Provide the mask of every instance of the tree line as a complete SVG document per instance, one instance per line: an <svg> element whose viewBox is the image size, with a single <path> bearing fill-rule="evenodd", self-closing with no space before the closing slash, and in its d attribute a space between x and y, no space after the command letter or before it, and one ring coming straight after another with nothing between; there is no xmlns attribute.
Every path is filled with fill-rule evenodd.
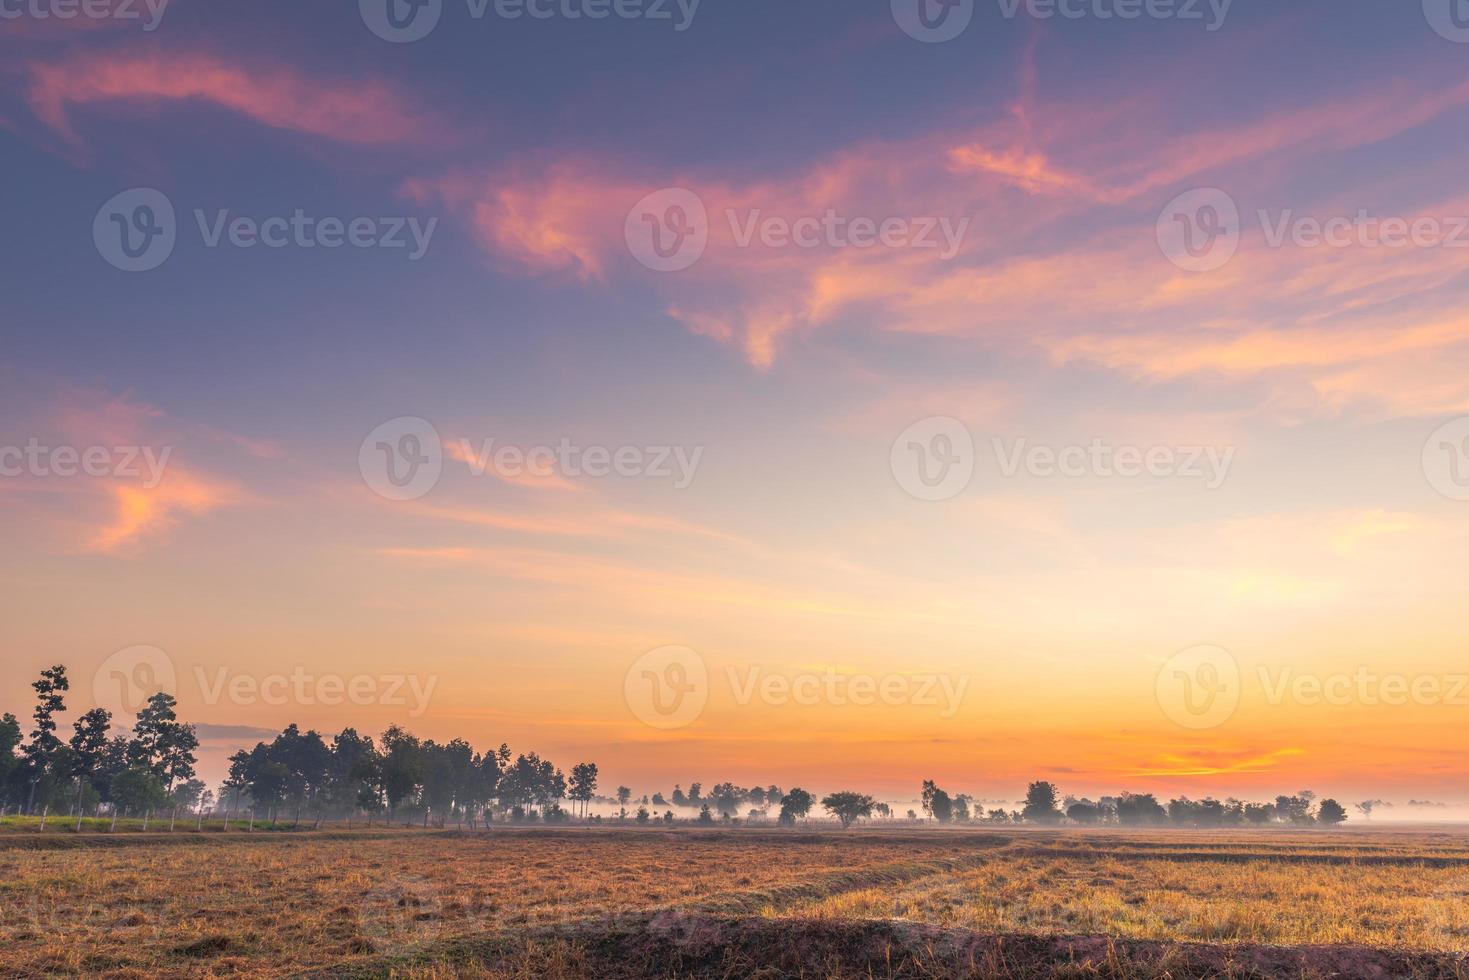
<svg viewBox="0 0 1469 980"><path fill-rule="evenodd" d="M175 697L160 691L149 698L125 734L112 732L112 713L96 707L75 718L67 741L57 734L70 684L64 664L45 669L32 687L37 697L28 738L14 714L0 715L0 813L50 814L64 811L80 820L86 813L148 817L166 809L203 812L218 805L227 816L276 821L289 811L295 819L357 818L467 824L494 821L562 823L572 819L601 820L589 812L592 801L615 803L619 819L627 819L633 791L622 785L609 797L598 796L599 770L596 762L575 763L568 774L534 752L514 754L506 744L480 752L462 738L440 743L392 725L375 740L349 727L329 738L291 724L272 739L230 756L228 774L216 797L195 775L198 740L194 726L177 720ZM1265 803L1180 797L1162 803L1153 795L1125 792L1095 800L1065 796L1049 781L1032 782L1019 809L986 809L969 795L951 794L925 779L919 797L924 819L939 823L1216 827L1277 826L1336 826L1348 818L1339 802L1304 791ZM819 800L807 790L716 783L706 794L701 782L639 799L634 821L674 823L674 807L695 811L694 823L764 822L774 809L776 824L789 827L807 819ZM822 809L845 828L861 820L893 818L892 808L869 795L846 789L820 798ZM1380 800L1356 805L1367 818Z"/></svg>
<svg viewBox="0 0 1469 980"><path fill-rule="evenodd" d="M1199 801L1180 796L1163 803L1153 794L1124 792L1094 800L1061 795L1051 781L1032 781L1019 810L992 809L970 813L971 797L950 795L930 781L923 781L922 804L925 814L940 824L979 821L995 824L1029 824L1053 826L1065 823L1087 826L1099 825L1209 828L1213 827L1314 826L1336 826L1349 819L1344 807L1334 799L1320 799L1310 790L1276 797L1272 802L1250 802L1230 797L1222 801L1209 796ZM1356 808L1369 817L1373 807L1382 805L1382 801L1365 801Z"/></svg>

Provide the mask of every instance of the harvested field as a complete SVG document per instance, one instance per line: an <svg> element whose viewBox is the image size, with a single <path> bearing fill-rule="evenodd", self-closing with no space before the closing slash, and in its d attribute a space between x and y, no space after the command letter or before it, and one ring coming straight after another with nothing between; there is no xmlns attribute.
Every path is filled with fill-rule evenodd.
<svg viewBox="0 0 1469 980"><path fill-rule="evenodd" d="M1469 977L1469 837L1452 833L1222 834L1041 833L1020 831L825 831L575 829L468 833L406 830L275 834L0 836L0 969L6 976L718 976Z"/></svg>

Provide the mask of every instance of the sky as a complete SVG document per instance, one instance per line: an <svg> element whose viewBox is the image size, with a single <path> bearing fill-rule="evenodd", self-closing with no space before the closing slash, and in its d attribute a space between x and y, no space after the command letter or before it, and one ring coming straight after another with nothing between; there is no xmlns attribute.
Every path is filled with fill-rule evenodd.
<svg viewBox="0 0 1469 980"><path fill-rule="evenodd" d="M1375 4L1084 0L740 0L363 0L357 4L0 0L0 203L0 620L0 708L27 717L38 670L63 661L73 672L71 707L132 710L153 686L171 689L205 742L200 771L217 780L225 755L292 722L324 732L388 727L600 764L604 783L652 793L697 780L914 794L923 778L987 799L1017 799L1035 778L1080 796L1115 792L1264 797L1300 790L1393 802L1395 816L1447 812L1408 801L1469 805L1463 560L1469 535L1469 188L1469 17L1451 0Z"/></svg>

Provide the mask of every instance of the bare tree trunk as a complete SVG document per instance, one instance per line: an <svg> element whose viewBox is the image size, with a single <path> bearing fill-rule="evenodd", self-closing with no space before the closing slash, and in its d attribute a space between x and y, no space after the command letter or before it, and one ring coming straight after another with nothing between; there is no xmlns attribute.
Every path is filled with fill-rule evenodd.
<svg viewBox="0 0 1469 980"><path fill-rule="evenodd" d="M114 804L111 816L111 824L109 829L109 833L115 833L119 810L116 804Z"/></svg>
<svg viewBox="0 0 1469 980"><path fill-rule="evenodd" d="M248 831L253 832L253 828L255 820L255 812L253 808L250 814L250 816Z"/></svg>
<svg viewBox="0 0 1469 980"><path fill-rule="evenodd" d="M177 813L177 806L175 806L171 813L169 825L169 834L174 831Z"/></svg>
<svg viewBox="0 0 1469 980"><path fill-rule="evenodd" d="M49 812L49 803L43 808L39 828L39 832L44 832Z"/></svg>
<svg viewBox="0 0 1469 980"><path fill-rule="evenodd" d="M142 832L146 833L148 828L149 821L151 817L151 809L149 810L145 810L145 816L143 821Z"/></svg>

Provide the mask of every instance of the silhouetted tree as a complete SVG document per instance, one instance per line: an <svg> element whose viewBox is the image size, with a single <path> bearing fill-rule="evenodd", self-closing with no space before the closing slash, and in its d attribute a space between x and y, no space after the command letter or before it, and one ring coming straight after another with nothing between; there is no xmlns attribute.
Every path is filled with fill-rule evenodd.
<svg viewBox="0 0 1469 980"><path fill-rule="evenodd" d="M1157 800L1153 794L1136 794L1125 792L1120 795L1116 803L1116 811L1118 822L1125 826L1159 825L1167 821L1167 813L1164 808Z"/></svg>
<svg viewBox="0 0 1469 980"><path fill-rule="evenodd" d="M805 819L814 805L815 801L813 796L802 788L794 788L781 798L781 810L778 818L780 823L788 826L793 825L796 819Z"/></svg>
<svg viewBox="0 0 1469 980"><path fill-rule="evenodd" d="M143 766L152 770L163 785L167 794L176 783L194 778L198 740L193 726L179 723L176 714L176 698L165 692L156 692L138 713L129 744L128 759L130 766Z"/></svg>
<svg viewBox="0 0 1469 980"><path fill-rule="evenodd" d="M19 789L24 777L24 769L21 758L16 753L22 742L22 732L19 721L14 714L6 713L0 719L0 813L5 812L13 798L19 799Z"/></svg>
<svg viewBox="0 0 1469 980"><path fill-rule="evenodd" d="M840 821L843 829L847 829L856 820L862 818L870 818L876 801L870 796L851 791L842 791L825 796L821 802L823 807Z"/></svg>
<svg viewBox="0 0 1469 980"><path fill-rule="evenodd" d="M582 815L585 817L589 803L593 796L597 785L598 777L598 766L593 763L580 763L573 766L569 784L571 800L582 802Z"/></svg>
<svg viewBox="0 0 1469 980"><path fill-rule="evenodd" d="M115 777L112 784L113 803L123 812L135 816L142 815L146 817L151 812L167 805L168 797L161 780L153 770L148 767L139 765L129 767Z"/></svg>
<svg viewBox="0 0 1469 980"><path fill-rule="evenodd" d="M1373 811L1379 807L1391 807L1391 804L1382 800L1375 799L1373 800L1366 800L1355 804L1355 808L1362 814L1365 819L1370 821Z"/></svg>
<svg viewBox="0 0 1469 980"><path fill-rule="evenodd" d="M48 799L58 781L65 775L61 771L64 745L56 735L57 724L54 715L65 710L64 695L70 688L65 665L56 665L42 671L39 679L31 685L37 695L37 703L33 713L34 727L24 751L30 783L27 811L33 812L38 793L44 799Z"/></svg>
<svg viewBox="0 0 1469 980"><path fill-rule="evenodd" d="M1029 785L1022 815L1027 822L1045 824L1053 824L1059 821L1062 815L1057 803L1058 795L1054 785L1045 781L1037 781Z"/></svg>
<svg viewBox="0 0 1469 980"><path fill-rule="evenodd" d="M69 743L72 774L77 784L76 796L77 830L81 825L85 792L90 789L96 798L101 799L93 781L100 769L109 744L110 712L102 708L94 708L73 722L74 733Z"/></svg>
<svg viewBox="0 0 1469 980"><path fill-rule="evenodd" d="M1070 805L1066 811L1066 816L1074 822L1087 826L1096 824L1100 818L1100 810L1096 805L1085 801L1079 801Z"/></svg>

